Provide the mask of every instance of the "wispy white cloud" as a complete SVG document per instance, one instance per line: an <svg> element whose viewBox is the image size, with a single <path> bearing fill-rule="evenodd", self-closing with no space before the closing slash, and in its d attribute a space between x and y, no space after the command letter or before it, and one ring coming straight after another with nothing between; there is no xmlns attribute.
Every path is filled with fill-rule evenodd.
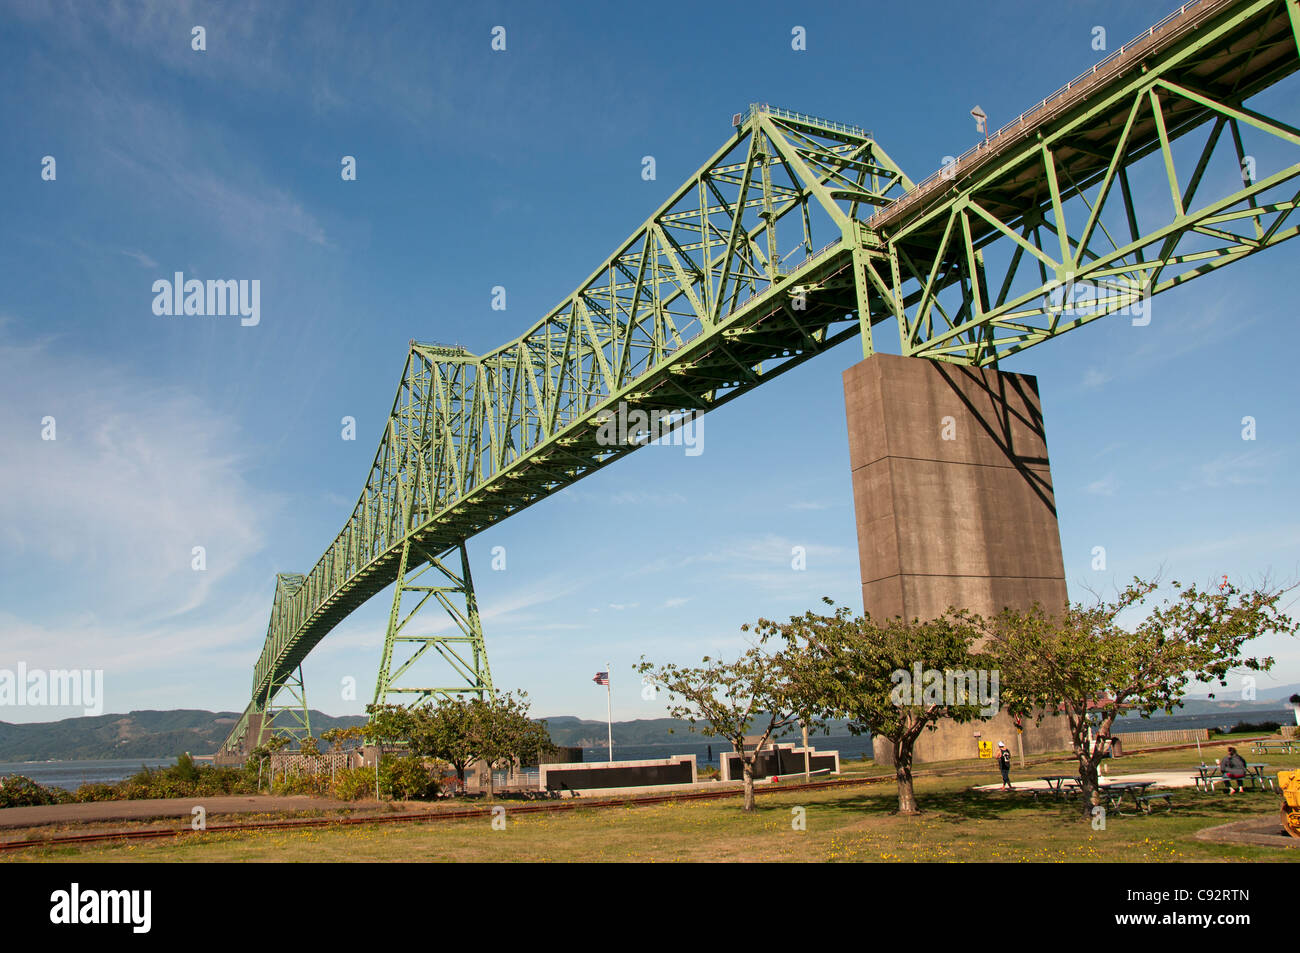
<svg viewBox="0 0 1300 953"><path fill-rule="evenodd" d="M1280 456L1276 451L1263 451L1252 449L1237 453L1223 454L1200 464L1197 469L1200 479L1200 485L1213 488L1235 487L1261 485L1268 482L1267 472Z"/></svg>
<svg viewBox="0 0 1300 953"><path fill-rule="evenodd" d="M1089 483L1085 488L1085 492L1093 495L1112 496L1116 493L1119 483L1113 474L1109 474L1103 478Z"/></svg>
<svg viewBox="0 0 1300 953"><path fill-rule="evenodd" d="M1113 375L1098 368L1089 368L1085 373L1083 378L1082 385L1086 389L1095 389L1104 385L1113 379Z"/></svg>
<svg viewBox="0 0 1300 953"><path fill-rule="evenodd" d="M155 259L143 252L137 250L123 249L119 249L119 253L127 257L134 259L147 269L154 269L158 268L159 264Z"/></svg>
<svg viewBox="0 0 1300 953"><path fill-rule="evenodd" d="M259 563L268 524L280 501L255 487L246 476L257 454L234 424L180 389L143 386L112 367L43 343L21 345L0 341L0 489L0 628L5 656L34 665L104 669L109 709L141 701L150 671L190 672L197 683L207 673L246 667L265 629L269 604L265 567ZM206 569L195 570L194 547L202 547ZM42 439L52 426L54 439Z"/></svg>
<svg viewBox="0 0 1300 953"><path fill-rule="evenodd" d="M662 493L643 491L622 491L609 495L608 502L617 506L642 507L669 507L685 503L686 499L682 494L674 492Z"/></svg>

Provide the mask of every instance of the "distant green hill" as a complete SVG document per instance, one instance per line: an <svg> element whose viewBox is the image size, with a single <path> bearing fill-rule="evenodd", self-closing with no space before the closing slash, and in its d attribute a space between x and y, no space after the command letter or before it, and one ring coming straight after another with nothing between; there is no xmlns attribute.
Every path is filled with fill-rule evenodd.
<svg viewBox="0 0 1300 953"><path fill-rule="evenodd" d="M23 724L0 723L0 761L87 760L173 757L186 751L197 756L215 753L239 717L239 713L190 710L143 711L66 719L54 722ZM616 746L683 743L693 740L716 740L701 733L691 733L687 722L667 717L617 722L612 726ZM553 742L564 746L605 747L607 731L606 722L567 716L545 717ZM1248 720L1254 712L1289 707L1261 697L1259 701L1188 699L1184 708L1176 710L1175 716L1222 714L1226 720ZM313 733L364 723L364 716L332 717L312 709L310 716ZM1260 696L1285 698L1300 688L1298 684L1271 689ZM844 721L831 723L832 735L848 734ZM1150 727L1156 728L1162 715L1155 717Z"/></svg>
<svg viewBox="0 0 1300 953"><path fill-rule="evenodd" d="M213 754L225 739L240 716L238 712L215 712L196 710L136 711L127 713L73 718L44 723L12 724L0 722L0 761L80 760L172 757L187 752L194 754ZM333 727L364 723L364 717L352 716L337 718L312 710L309 717L315 734Z"/></svg>
<svg viewBox="0 0 1300 953"><path fill-rule="evenodd" d="M84 760L174 757L186 751L195 755L214 754L240 716L237 712L213 712L198 710L146 711L71 718L53 722L22 724L0 723L0 761ZM712 740L701 734L692 734L686 722L666 717L613 723L615 745L669 744L689 740ZM606 745L607 723L567 716L545 718L554 742L559 745L589 747ZM332 717L312 709L309 716L314 735L329 729L364 723L364 716ZM843 723L835 723L836 734L845 734Z"/></svg>

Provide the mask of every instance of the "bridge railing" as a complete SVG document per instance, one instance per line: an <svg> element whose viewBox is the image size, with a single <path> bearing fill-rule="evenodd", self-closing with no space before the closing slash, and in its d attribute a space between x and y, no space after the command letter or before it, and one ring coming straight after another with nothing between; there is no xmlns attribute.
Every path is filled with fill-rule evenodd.
<svg viewBox="0 0 1300 953"><path fill-rule="evenodd" d="M738 113L737 120L732 124L738 126L760 113L764 113L775 117L816 126L866 139L874 139L871 132L858 126L839 122L820 117L788 110L765 103L752 103L742 118Z"/></svg>
<svg viewBox="0 0 1300 953"><path fill-rule="evenodd" d="M1089 88L1112 77L1155 42L1155 37L1166 32L1170 26L1181 20L1189 10L1200 7L1207 14L1217 7L1229 6L1233 0L1191 0L1180 7L1047 97L962 154L953 162L935 171L918 183L914 189L876 211L866 222L868 227L877 228L883 219L892 217L935 189L936 183L952 180L963 170L1001 141L1024 129L1027 122L1040 114L1066 105L1066 100L1082 98L1085 86ZM1194 17L1178 24L1180 28L1191 28L1194 24Z"/></svg>

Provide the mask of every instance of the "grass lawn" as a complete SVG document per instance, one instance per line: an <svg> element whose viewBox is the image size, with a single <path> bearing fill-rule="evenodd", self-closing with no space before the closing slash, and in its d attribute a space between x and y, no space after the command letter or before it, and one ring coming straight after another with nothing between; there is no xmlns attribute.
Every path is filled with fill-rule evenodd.
<svg viewBox="0 0 1300 953"><path fill-rule="evenodd" d="M1193 837L1202 828L1257 816L1276 817L1281 799L1271 792L1234 797L1199 794L1190 789L1175 791L1173 813L1108 818L1106 830L1094 831L1074 803L1031 799L1026 795L973 793L970 787L998 780L990 762L947 766L943 775L917 778L916 788L924 813L921 817L893 817L897 796L892 782L826 790L774 792L761 788L756 813L747 817L740 809L739 798L510 817L508 802L506 830L493 830L488 818L431 824L411 823L248 833L211 833L174 840L31 850L5 856L3 861L303 861L326 862L367 861L850 861L1295 861L1300 855L1287 849L1205 843ZM1194 750L1126 756L1108 764L1110 774L1188 768L1197 761ZM1070 773L1069 762L1060 761L1013 772L1013 780L1045 773ZM1274 767L1300 767L1300 756L1273 755L1266 760ZM807 830L793 830L794 808L804 808ZM1223 756L1224 746L1205 747L1206 760Z"/></svg>

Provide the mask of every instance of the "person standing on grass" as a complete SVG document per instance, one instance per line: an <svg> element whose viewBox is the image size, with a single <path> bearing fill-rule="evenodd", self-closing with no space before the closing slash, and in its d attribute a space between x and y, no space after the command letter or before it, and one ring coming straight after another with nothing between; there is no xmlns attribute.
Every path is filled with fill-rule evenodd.
<svg viewBox="0 0 1300 953"><path fill-rule="evenodd" d="M1003 742L999 741L998 744L997 763L1001 773L1002 779L1002 790L1005 791L1013 790L1009 777L1009 773L1011 765L1011 756L1009 751Z"/></svg>
<svg viewBox="0 0 1300 953"><path fill-rule="evenodd" d="M1237 751L1235 747L1229 747L1227 754L1220 764L1221 775L1224 777L1228 795L1234 793L1233 788L1234 780L1236 784L1236 793L1244 793L1244 785L1243 780L1247 772L1247 765L1244 759Z"/></svg>

